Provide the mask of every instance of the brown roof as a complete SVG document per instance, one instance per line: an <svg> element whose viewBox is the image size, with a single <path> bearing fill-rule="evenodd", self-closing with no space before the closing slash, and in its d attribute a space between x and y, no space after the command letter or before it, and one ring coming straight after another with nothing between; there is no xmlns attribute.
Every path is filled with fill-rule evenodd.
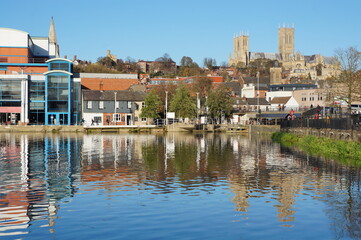
<svg viewBox="0 0 361 240"><path fill-rule="evenodd" d="M286 104L289 100L291 97L292 96L287 96L289 97L274 97L271 101L270 103L273 104Z"/></svg>
<svg viewBox="0 0 361 240"><path fill-rule="evenodd" d="M83 78L82 77L81 82L82 87L87 89L94 90L125 90L129 89L130 86L139 84L138 83L138 79L122 79L102 78Z"/></svg>

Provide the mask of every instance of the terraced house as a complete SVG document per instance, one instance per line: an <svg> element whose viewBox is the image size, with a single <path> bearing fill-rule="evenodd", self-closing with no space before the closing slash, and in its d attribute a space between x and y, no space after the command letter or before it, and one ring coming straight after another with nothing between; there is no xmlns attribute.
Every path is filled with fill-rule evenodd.
<svg viewBox="0 0 361 240"><path fill-rule="evenodd" d="M140 116L146 94L145 92L129 90L111 91L83 90L83 116L85 125L146 125L146 119L142 119Z"/></svg>

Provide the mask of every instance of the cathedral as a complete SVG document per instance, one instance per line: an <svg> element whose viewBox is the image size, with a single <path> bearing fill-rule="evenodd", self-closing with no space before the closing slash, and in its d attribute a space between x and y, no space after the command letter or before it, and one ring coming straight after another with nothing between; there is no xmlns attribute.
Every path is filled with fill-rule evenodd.
<svg viewBox="0 0 361 240"><path fill-rule="evenodd" d="M295 53L294 46L294 27L284 26L278 28L278 53L253 52L249 51L249 35L243 33L239 36L235 35L233 39L233 43L234 47L233 52L229 58L229 66L234 66L247 67L252 62L258 60L270 60L275 62L275 67L270 69L271 80L275 83L281 83L281 73L287 73L287 79L296 78L310 78L313 80L323 80L338 75L339 71L339 66L337 60L333 57L327 57L316 54L308 56L303 55L298 52Z"/></svg>

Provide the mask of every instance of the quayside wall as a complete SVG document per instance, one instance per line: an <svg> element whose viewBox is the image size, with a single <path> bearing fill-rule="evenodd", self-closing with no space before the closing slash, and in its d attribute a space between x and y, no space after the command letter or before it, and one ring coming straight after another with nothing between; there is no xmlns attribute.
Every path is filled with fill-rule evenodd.
<svg viewBox="0 0 361 240"><path fill-rule="evenodd" d="M325 137L334 139L339 140L347 140L352 141L361 142L361 131L353 130L347 130L327 129L307 128L282 128L281 131L283 132L287 132L292 133L298 135L310 135L318 137Z"/></svg>
<svg viewBox="0 0 361 240"><path fill-rule="evenodd" d="M70 132L74 133L78 132L80 133L85 132L83 126L55 126L35 125L22 126L20 125L0 125L0 132L19 132L30 133L34 133L63 132Z"/></svg>

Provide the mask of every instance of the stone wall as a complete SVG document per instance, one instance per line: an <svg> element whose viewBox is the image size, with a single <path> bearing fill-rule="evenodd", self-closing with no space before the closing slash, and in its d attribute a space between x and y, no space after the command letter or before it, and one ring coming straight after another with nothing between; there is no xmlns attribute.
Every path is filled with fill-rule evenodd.
<svg viewBox="0 0 361 240"><path fill-rule="evenodd" d="M361 142L361 131L344 130L326 129L305 128L286 128L281 130L284 131L292 133L299 135L310 135L318 137L326 137L339 140L347 140Z"/></svg>
<svg viewBox="0 0 361 240"><path fill-rule="evenodd" d="M34 133L49 132L70 132L74 133L79 132L84 132L84 130L83 126L75 126L71 125L71 126L66 125L62 126L55 126L35 125L22 126L16 125L0 125L0 132L30 132Z"/></svg>
<svg viewBox="0 0 361 240"><path fill-rule="evenodd" d="M262 134L266 133L267 134L271 134L275 132L279 132L280 130L280 125L250 125L250 133L262 133Z"/></svg>

